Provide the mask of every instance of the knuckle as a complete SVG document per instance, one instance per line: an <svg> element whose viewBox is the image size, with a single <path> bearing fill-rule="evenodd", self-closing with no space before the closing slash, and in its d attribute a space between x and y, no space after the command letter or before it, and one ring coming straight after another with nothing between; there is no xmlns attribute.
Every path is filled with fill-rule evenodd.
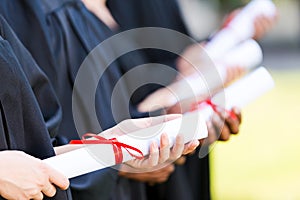
<svg viewBox="0 0 300 200"><path fill-rule="evenodd" d="M149 164L150 169L151 168L155 167L158 163L155 161L151 161Z"/></svg>
<svg viewBox="0 0 300 200"><path fill-rule="evenodd" d="M51 197L55 196L56 192L56 189L54 188L52 189L51 187L51 189L47 196L50 197Z"/></svg>
<svg viewBox="0 0 300 200"><path fill-rule="evenodd" d="M29 196L24 189L20 194L15 197L18 199L29 199L32 197L29 197Z"/></svg>
<svg viewBox="0 0 300 200"><path fill-rule="evenodd" d="M170 152L166 153L160 157L159 162L159 164L166 162L169 158L170 157L170 153L168 153Z"/></svg>
<svg viewBox="0 0 300 200"><path fill-rule="evenodd" d="M180 158L181 154L180 154L176 152L177 153L175 153L170 156L170 160L173 161L178 160L176 159Z"/></svg>
<svg viewBox="0 0 300 200"><path fill-rule="evenodd" d="M26 191L25 195L26 197L26 199L32 199L32 198L40 193L40 190L36 188Z"/></svg>
<svg viewBox="0 0 300 200"><path fill-rule="evenodd" d="M45 164L41 161L39 161L38 166L39 169L41 173L46 174L48 174L48 168L46 164Z"/></svg>
<svg viewBox="0 0 300 200"><path fill-rule="evenodd" d="M37 188L40 188L41 189L42 187L43 189L46 183L47 179L46 177L42 175L37 181L36 184Z"/></svg>

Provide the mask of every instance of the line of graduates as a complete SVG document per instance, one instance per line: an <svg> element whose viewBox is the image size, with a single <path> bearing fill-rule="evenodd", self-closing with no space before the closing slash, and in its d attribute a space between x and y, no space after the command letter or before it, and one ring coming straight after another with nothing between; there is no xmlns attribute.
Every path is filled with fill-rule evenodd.
<svg viewBox="0 0 300 200"><path fill-rule="evenodd" d="M194 141L184 147L183 141L178 136L175 150L161 147L167 146L168 140L163 138L160 150L154 143L149 157L145 158L147 165L143 167L134 162L127 164L138 169L146 168L149 172L139 173L126 172L122 170L125 165L120 165L118 170L109 168L91 173L69 180L57 171L42 163L41 160L61 153L58 147L67 148L70 140L79 139L79 135L88 132L98 133L114 126L127 118L135 118L148 117L148 113L140 113L136 107L146 96L160 87L156 84L147 84L140 88L131 96L129 87L130 83L121 77L136 66L149 63L159 63L167 65L172 69L179 70L177 59L178 55L155 49L136 50L120 57L104 69L105 65L118 47L135 41L126 41L122 44L115 45L104 51L98 50L95 65L104 72L97 86L95 99L97 120L90 118L84 103L79 111L83 114L80 131L75 125L72 110L72 94L76 76L81 65L90 52L102 42L117 33L134 28L145 27L162 27L188 34L176 0L130 0L126 1L116 0L50 0L1 0L0 5L0 69L2 75L0 89L0 155L1 161L0 174L0 199L72 199L76 200L105 199L210 199L209 166L209 156L199 159L197 153L185 156L180 155L192 152L200 144ZM209 144L218 139L228 141L230 134L238 134L241 117L239 109L232 109L238 117L232 120L229 116L215 116L215 120L209 123L209 138L201 144L201 148L209 149ZM171 74L158 80L159 69L152 66L149 73L142 72L136 79L144 79L171 83L177 74ZM117 108L112 106L114 87L121 84L120 94L118 94ZM271 26L271 22L265 19L262 26L264 32ZM100 123L101 131L95 123ZM153 165L157 168L149 171ZM151 162L155 156L156 162Z"/></svg>

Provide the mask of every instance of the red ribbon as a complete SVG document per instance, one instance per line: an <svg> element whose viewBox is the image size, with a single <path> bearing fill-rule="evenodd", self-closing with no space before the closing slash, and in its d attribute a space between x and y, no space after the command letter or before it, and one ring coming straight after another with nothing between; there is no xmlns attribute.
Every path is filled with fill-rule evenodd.
<svg viewBox="0 0 300 200"><path fill-rule="evenodd" d="M203 106L210 106L213 110L215 113L220 114L223 112L227 113L232 119L237 119L237 117L234 112L233 112L215 104L210 100L212 99L208 99L204 101L200 101L196 103L191 106L191 111L193 111L197 110Z"/></svg>
<svg viewBox="0 0 300 200"><path fill-rule="evenodd" d="M115 155L115 163L118 164L122 163L123 161L123 155L122 148L123 148L133 157L137 159L141 159L145 157L144 156L142 152L138 149L129 145L119 142L118 142L116 138L107 139L96 134L91 133L87 133L82 136L82 140L72 140L71 139L70 144L110 144L113 146L113 150ZM87 137L96 138L96 140L88 140L86 139ZM131 150L136 152L141 155L138 155L134 154L130 152Z"/></svg>

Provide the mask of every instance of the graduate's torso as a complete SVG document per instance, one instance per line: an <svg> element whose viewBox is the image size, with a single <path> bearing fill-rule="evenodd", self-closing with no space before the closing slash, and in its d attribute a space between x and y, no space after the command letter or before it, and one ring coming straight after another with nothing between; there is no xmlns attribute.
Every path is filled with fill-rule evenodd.
<svg viewBox="0 0 300 200"><path fill-rule="evenodd" d="M51 112L57 109L58 104L52 92L52 89L46 79L23 46L19 42L1 16L0 19L0 27L1 31L0 46L0 69L2 76L0 82L0 117L0 146L1 150L20 150L41 159L47 158L54 155L54 153L48 130L54 134L54 126L50 128L46 126L46 121L51 118ZM45 197L45 199L71 199L67 192L58 190L56 196L52 198ZM50 103L48 108L53 110L46 111L44 105Z"/></svg>
<svg viewBox="0 0 300 200"><path fill-rule="evenodd" d="M32 21L38 21L32 29L33 35L37 34L37 37L30 37L17 27L17 21L11 20L16 29L18 34L28 46L31 53L39 62L53 84L58 96L63 109L63 119L57 139L61 144L66 143L71 139L79 138L74 125L72 113L72 90L75 79L80 66L90 51L111 34L110 30L90 13L86 10L81 1L37 1L33 3L29 1L25 5L30 7L31 14L26 14L32 17ZM75 179L71 181L73 199L87 200L92 199L109 199L115 187L117 175L117 171L110 169L105 169ZM116 121L113 117L111 105L111 94L115 85L119 79L121 75L119 68L114 62L106 71L99 81L96 97L96 111L102 128L105 129L112 126L118 121L123 120L119 117ZM119 107L128 111L128 104L122 106L128 98L125 90L118 96L125 99L119 99ZM101 130L93 130L93 125L87 123L85 129L96 133ZM99 56L104 60L108 52L99 52ZM24 20L24 24L30 24L30 19L20 18ZM121 114L126 111L119 110L116 114ZM41 15L41 8L45 12L45 16ZM7 13L6 17L10 17L13 13ZM34 32L34 30L41 30L41 33ZM82 108L82 113L88 116ZM45 35L43 39L39 34ZM21 8L25 6L20 4ZM103 66L95 66L100 68ZM87 98L83 95L82 98ZM34 44L41 44L39 46Z"/></svg>
<svg viewBox="0 0 300 200"><path fill-rule="evenodd" d="M125 30L144 27L157 27L170 29L188 35L188 32L182 18L181 13L176 0L130 0L125 3L121 0L108 0L108 5L117 22L120 26L121 30ZM170 178L165 184L161 184L154 187L148 187L148 199L187 199L191 200L202 199L210 199L209 178L209 161L208 156L199 160L197 153L196 152L193 156L188 156L186 165L177 168ZM149 62L162 63L172 67L176 69L175 64L177 56L173 54L151 49L143 52Z"/></svg>

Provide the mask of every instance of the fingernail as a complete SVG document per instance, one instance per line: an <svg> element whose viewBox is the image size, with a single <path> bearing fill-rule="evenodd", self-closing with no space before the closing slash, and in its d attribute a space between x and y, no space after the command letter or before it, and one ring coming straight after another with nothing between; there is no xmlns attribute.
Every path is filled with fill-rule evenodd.
<svg viewBox="0 0 300 200"><path fill-rule="evenodd" d="M169 141L168 135L165 133L163 133L161 137L162 141L161 144L165 146L168 145Z"/></svg>
<svg viewBox="0 0 300 200"><path fill-rule="evenodd" d="M201 143L197 140L195 140L194 142L195 150L200 144Z"/></svg>
<svg viewBox="0 0 300 200"><path fill-rule="evenodd" d="M165 139L163 140L168 139L168 135L165 133L162 134L162 139Z"/></svg>
<svg viewBox="0 0 300 200"><path fill-rule="evenodd" d="M178 134L177 138L178 136L178 139L183 140L184 139L184 135L182 134Z"/></svg>
<svg viewBox="0 0 300 200"><path fill-rule="evenodd" d="M157 142L155 140L152 144L152 149L155 150L158 148Z"/></svg>
<svg viewBox="0 0 300 200"><path fill-rule="evenodd" d="M199 143L199 141L198 140L194 140L196 141L192 141L189 145L189 149L191 150L194 150L198 147Z"/></svg>

